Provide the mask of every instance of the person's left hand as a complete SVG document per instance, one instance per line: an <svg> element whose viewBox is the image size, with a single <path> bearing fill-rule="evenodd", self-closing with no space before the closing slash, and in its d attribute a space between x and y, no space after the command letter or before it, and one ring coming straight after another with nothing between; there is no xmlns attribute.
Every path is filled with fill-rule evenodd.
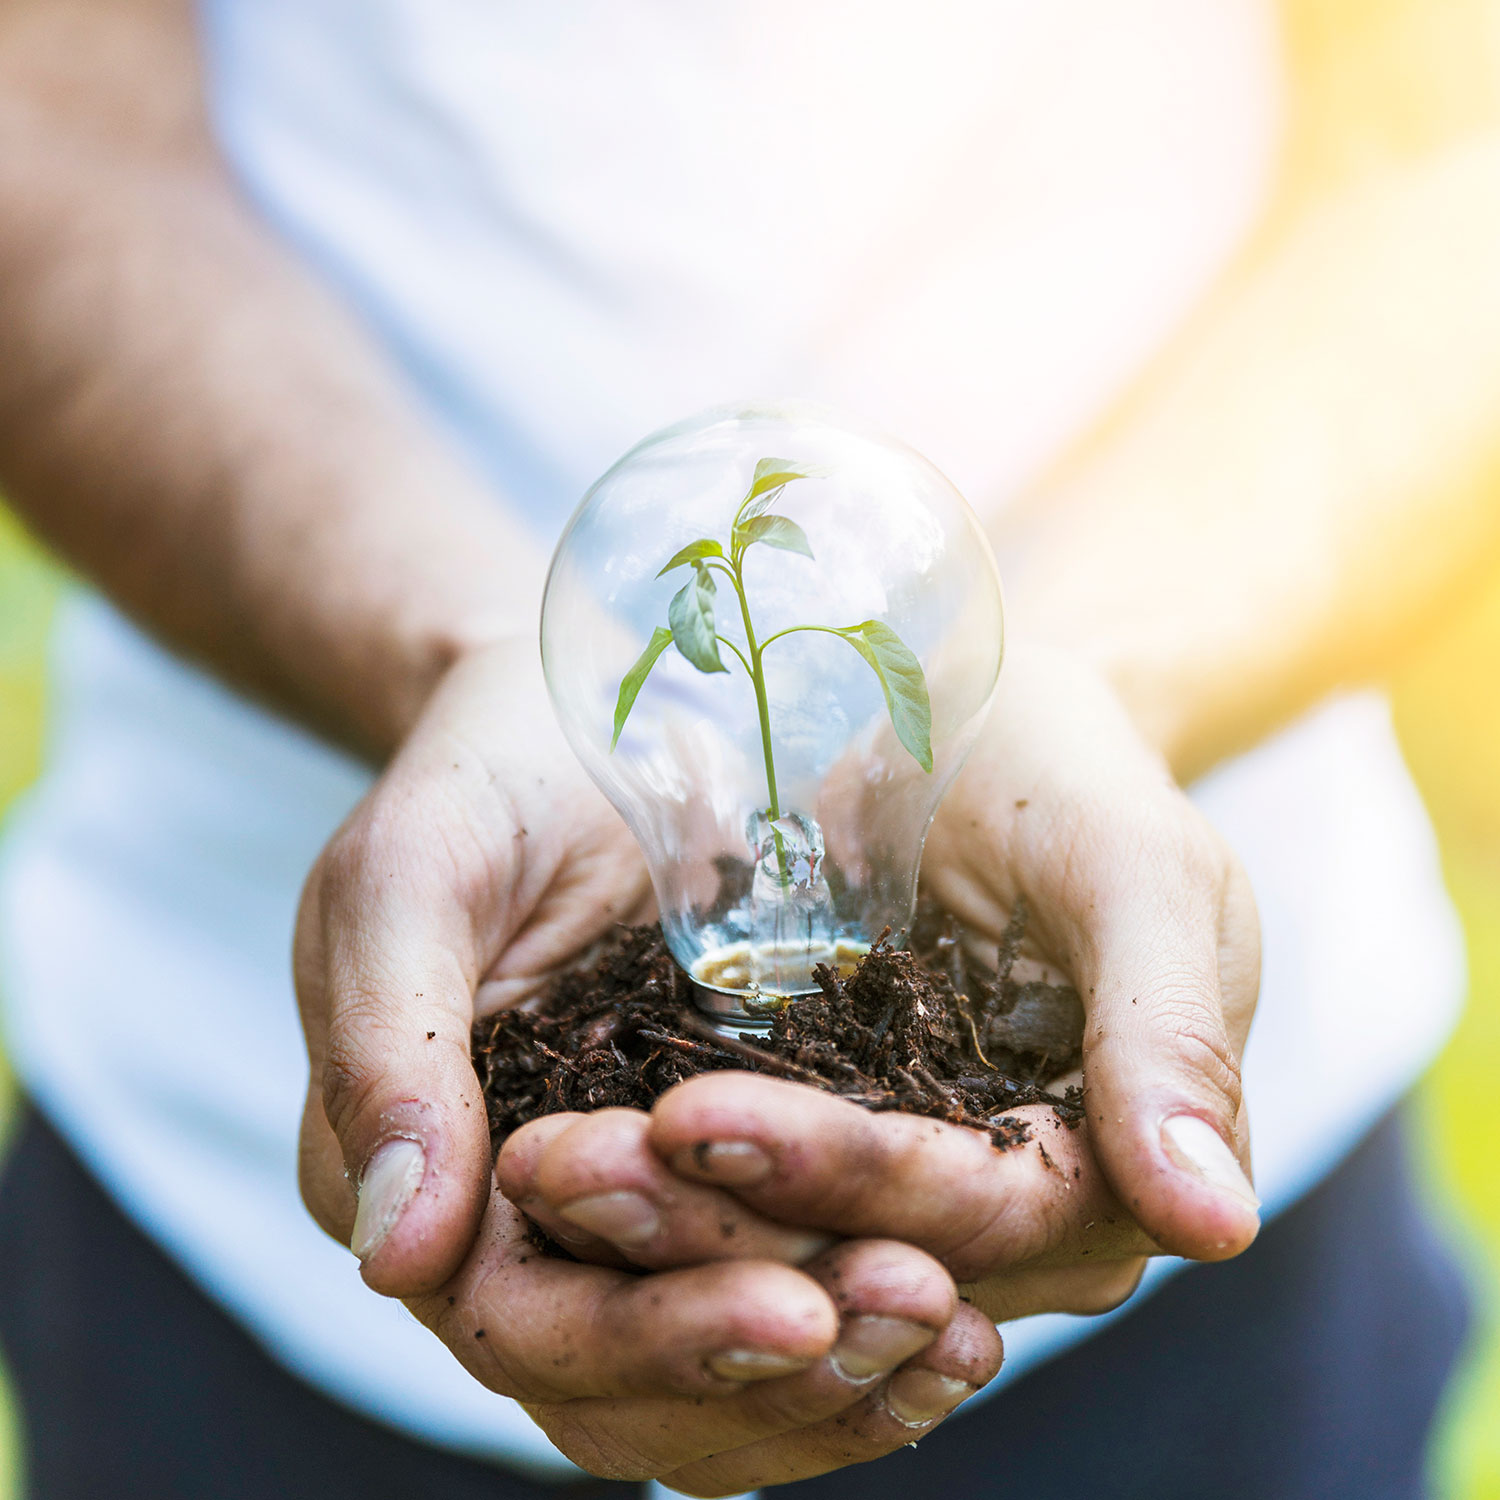
<svg viewBox="0 0 1500 1500"><path fill-rule="evenodd" d="M1153 1252L1219 1260L1244 1250L1258 1230L1238 1069L1258 990L1258 933L1253 901L1239 865L1139 737L1112 693L1086 669L1062 655L1014 652L989 728L934 824L922 872L930 890L973 929L997 938L1018 896L1029 901L1040 957L1069 975L1085 1001L1086 1126L1069 1133L1042 1107L1028 1111L1038 1142L1000 1154L977 1131L895 1113L877 1115L811 1088L750 1074L714 1073L674 1088L652 1112L549 1117L510 1137L497 1168L503 1191L583 1257L659 1267L730 1255L790 1224L842 1235L900 1239L935 1254L996 1321L1044 1311L1101 1312L1128 1296Z"/></svg>

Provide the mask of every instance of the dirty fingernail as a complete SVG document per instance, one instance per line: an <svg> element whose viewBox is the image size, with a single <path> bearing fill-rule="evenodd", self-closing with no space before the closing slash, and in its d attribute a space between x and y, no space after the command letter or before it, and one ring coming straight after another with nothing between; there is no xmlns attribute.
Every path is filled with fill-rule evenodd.
<svg viewBox="0 0 1500 1500"><path fill-rule="evenodd" d="M1201 1118L1186 1114L1169 1117L1161 1127L1163 1145L1167 1154L1178 1166L1190 1171L1212 1186L1226 1191L1251 1208L1259 1210L1260 1202L1252 1186L1229 1147L1214 1128Z"/></svg>
<svg viewBox="0 0 1500 1500"><path fill-rule="evenodd" d="M628 1190L587 1196L558 1209L559 1214L570 1222L603 1239L624 1248L638 1248L650 1242L660 1232L661 1222L656 1207L640 1194Z"/></svg>
<svg viewBox="0 0 1500 1500"><path fill-rule="evenodd" d="M794 1374L806 1369L812 1363L808 1359L774 1354L760 1351L730 1350L709 1357L706 1363L713 1373L723 1378L736 1381L757 1381Z"/></svg>
<svg viewBox="0 0 1500 1500"><path fill-rule="evenodd" d="M768 1154L760 1146L748 1141L703 1141L676 1153L673 1159L673 1168L686 1176L711 1178L718 1182L736 1185L748 1185L762 1181L771 1174L773 1164Z"/></svg>
<svg viewBox="0 0 1500 1500"><path fill-rule="evenodd" d="M363 1263L379 1251L421 1185L425 1171L425 1154L420 1142L398 1137L380 1146L367 1163L359 1181L356 1216L351 1237L351 1249Z"/></svg>
<svg viewBox="0 0 1500 1500"><path fill-rule="evenodd" d="M975 1388L967 1383L929 1370L918 1369L900 1372L891 1379L886 1396L886 1406L893 1416L905 1425L914 1427L924 1425L948 1413L974 1392Z"/></svg>
<svg viewBox="0 0 1500 1500"><path fill-rule="evenodd" d="M855 1382L864 1381L891 1369L932 1342L936 1333L931 1329L897 1318L867 1315L849 1318L843 1326L839 1339L828 1357L836 1372L844 1379Z"/></svg>

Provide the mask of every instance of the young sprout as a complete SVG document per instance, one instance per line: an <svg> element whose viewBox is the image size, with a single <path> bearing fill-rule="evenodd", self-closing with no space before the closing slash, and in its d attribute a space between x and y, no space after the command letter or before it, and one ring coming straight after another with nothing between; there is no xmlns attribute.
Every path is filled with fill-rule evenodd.
<svg viewBox="0 0 1500 1500"><path fill-rule="evenodd" d="M668 626L655 628L649 644L620 682L610 749L614 749L643 684L669 644L702 673L728 673L719 648L726 648L749 675L757 703L768 799L768 815L774 830L782 815L777 784L770 715L763 668L764 653L773 643L797 632L817 632L843 639L867 662L879 682L897 739L926 772L932 772L930 699L920 661L888 624L874 618L846 627L792 625L759 642L742 572L745 553L758 543L814 559L807 537L795 520L769 511L791 481L814 476L817 470L780 459L763 457L755 466L752 481L733 518L727 551L718 539L702 538L685 545L662 567L657 577L689 565L692 575L668 605ZM717 589L715 572L728 579L738 602L745 638L745 650L716 631L714 605ZM783 884L787 881L787 865L780 831L774 834Z"/></svg>

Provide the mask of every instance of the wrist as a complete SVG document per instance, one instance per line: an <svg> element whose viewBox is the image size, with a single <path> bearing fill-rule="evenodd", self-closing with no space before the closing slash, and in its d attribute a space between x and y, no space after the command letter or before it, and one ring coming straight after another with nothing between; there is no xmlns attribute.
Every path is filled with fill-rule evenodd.
<svg viewBox="0 0 1500 1500"><path fill-rule="evenodd" d="M437 699L458 687L468 691L487 682L512 681L532 667L540 685L541 669L534 622L522 623L501 613L486 615L475 613L459 620L437 624L409 635L400 649L403 656L394 668L385 672L383 681L372 685L371 742L382 760L399 747L431 712Z"/></svg>
<svg viewBox="0 0 1500 1500"><path fill-rule="evenodd" d="M445 484L438 504L391 505L394 515L386 535L348 559L358 586L340 613L342 642L332 666L364 751L381 762L407 738L440 687L461 665L497 651L536 660L539 611L546 573L546 557L490 494L467 485Z"/></svg>
<svg viewBox="0 0 1500 1500"><path fill-rule="evenodd" d="M1094 637L1080 630L1036 629L1037 622L1009 610L1007 627L1008 643L1001 678L1001 704L1010 694L1032 700L1040 693L1100 704L1107 703L1140 743L1177 773L1192 728L1181 708L1182 695L1168 672L1144 651L1137 651L1122 632L1102 632Z"/></svg>

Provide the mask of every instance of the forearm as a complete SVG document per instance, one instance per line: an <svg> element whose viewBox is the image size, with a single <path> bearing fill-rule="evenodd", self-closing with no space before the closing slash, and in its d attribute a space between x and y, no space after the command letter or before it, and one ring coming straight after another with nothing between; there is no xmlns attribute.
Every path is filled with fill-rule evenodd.
<svg viewBox="0 0 1500 1500"><path fill-rule="evenodd" d="M0 472L9 498L47 540L159 636L244 688L377 755L395 742L443 668L471 643L533 628L543 566L534 546L454 460L354 321L275 242L237 198L207 131L190 6L180 0L134 0L107 8L49 0L0 12L0 441Z"/></svg>
<svg viewBox="0 0 1500 1500"><path fill-rule="evenodd" d="M1378 173L1299 211L1220 293L1105 431L1041 489L1019 521L996 529L999 544L1016 552L1010 598L1018 631L1079 648L1106 668L1142 725L1185 776L1254 741L1336 686L1377 676L1409 640L1500 556L1500 191L1500 134Z"/></svg>

